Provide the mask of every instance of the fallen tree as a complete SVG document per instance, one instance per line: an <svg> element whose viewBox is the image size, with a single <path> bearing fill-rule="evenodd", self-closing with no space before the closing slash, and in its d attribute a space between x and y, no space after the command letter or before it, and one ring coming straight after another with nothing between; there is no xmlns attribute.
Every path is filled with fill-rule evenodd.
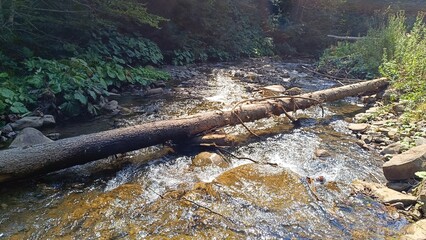
<svg viewBox="0 0 426 240"><path fill-rule="evenodd" d="M180 119L158 121L130 127L117 129L60 140L54 142L36 145L24 148L17 148L0 151L0 182L3 182L55 171L73 166L108 157L115 154L127 152L163 143L170 140L177 141L188 139L213 129L257 120L299 109L305 109L323 102L330 102L350 96L355 96L364 93L372 94L386 87L388 83L386 79L378 79L374 80L295 96L286 96L255 102L245 102L230 110L207 112Z"/></svg>

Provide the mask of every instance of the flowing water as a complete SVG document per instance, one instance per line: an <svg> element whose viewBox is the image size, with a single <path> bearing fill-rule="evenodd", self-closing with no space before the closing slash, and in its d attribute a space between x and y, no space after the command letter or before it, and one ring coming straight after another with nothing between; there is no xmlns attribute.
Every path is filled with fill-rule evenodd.
<svg viewBox="0 0 426 240"><path fill-rule="evenodd" d="M222 153L228 162L223 165L197 166L192 161L200 149L188 147L176 152L169 147L157 146L119 156L129 163L103 173L95 173L96 163L64 170L36 180L31 180L0 186L0 239L224 239L382 239L397 235L399 230L408 223L395 210L386 207L369 198L351 193L350 184L354 179L364 179L377 182L384 181L381 170L381 161L378 155L364 150L357 145L356 138L347 131L344 119L364 110L356 105L356 99L349 98L342 101L297 112L298 123L292 124L282 116L246 124L249 128L266 134L260 139L253 138ZM299 74L301 64L259 59L232 65L212 65L197 67L200 71L195 77L176 83L169 95L147 98L135 96L124 96L118 99L121 105L131 109L137 114L100 119L101 123L93 122L67 125L56 129L70 136L118 127L129 126L160 119L168 119L216 109L230 108L237 102L251 98L260 97L260 93L253 90L268 84L282 84L288 86L297 86L307 91L332 87L336 83L323 79L317 79L305 74ZM243 126L225 128L225 132L234 136L249 135ZM324 157L314 157L317 149L327 150L331 155ZM119 161L114 156L102 162ZM240 72L249 73L241 76Z"/></svg>

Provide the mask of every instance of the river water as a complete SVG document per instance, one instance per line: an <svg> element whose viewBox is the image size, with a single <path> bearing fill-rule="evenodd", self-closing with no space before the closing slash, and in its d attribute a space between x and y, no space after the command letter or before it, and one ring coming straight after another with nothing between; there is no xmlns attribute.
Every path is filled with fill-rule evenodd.
<svg viewBox="0 0 426 240"><path fill-rule="evenodd" d="M187 146L156 146L103 160L99 163L93 163L68 169L39 178L0 186L0 239L225 239L381 239L397 236L400 229L408 222L393 209L382 205L368 197L352 193L350 183L357 178L377 182L385 181L382 175L380 158L376 153L363 150L357 143L357 139L347 130L346 119L363 110L352 97L338 102L297 112L295 116L299 119L294 125L283 116L246 124L248 128L263 134L260 139L252 137L243 126L225 128L223 132L245 140L238 145L221 152L228 161L223 165L198 166L193 163L194 156L205 149ZM65 137L138 124L161 119L168 119L216 109L230 108L237 102L251 98L259 98L261 93L257 91L261 86L276 84L301 88L306 92L337 86L333 81L315 78L303 72L302 63L291 63L268 59L254 59L239 63L195 66L191 69L193 77L173 83L169 93L148 98L128 95L118 98L120 105L130 109L136 114L97 119L97 121L60 126L51 131L60 131ZM329 156L315 157L315 151L319 149L328 150ZM105 162L119 162L109 168L103 168Z"/></svg>

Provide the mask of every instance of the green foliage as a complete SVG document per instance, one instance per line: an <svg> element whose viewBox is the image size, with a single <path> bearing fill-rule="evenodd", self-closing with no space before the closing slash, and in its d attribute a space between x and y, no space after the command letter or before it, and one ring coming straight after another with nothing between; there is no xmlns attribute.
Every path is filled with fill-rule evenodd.
<svg viewBox="0 0 426 240"><path fill-rule="evenodd" d="M383 62L380 67L380 71L382 75L392 80L393 87L402 92L403 94L401 98L407 100L411 103L413 110L416 110L412 114L414 118L426 118L425 110L426 108L426 26L424 22L424 13L419 14L415 23L411 30L405 34L401 34L396 40L392 55L383 55ZM399 23L405 28L404 22Z"/></svg>
<svg viewBox="0 0 426 240"><path fill-rule="evenodd" d="M408 100L409 105L406 110L412 110L407 114L408 119L426 118L426 30L426 26L424 22L424 14L420 12L411 30L406 24L406 19L403 11L396 14L390 14L386 24L377 29L370 30L367 37L354 43L341 43L335 47L327 50L320 60L319 64L319 68L335 75L352 76L363 78L365 77L369 78L379 76L384 76L391 80L393 87L402 93L401 100Z"/></svg>
<svg viewBox="0 0 426 240"><path fill-rule="evenodd" d="M394 15L390 15L387 21L387 23L376 29L371 29L368 31L367 36L362 39L352 43L346 42L340 42L337 46L329 48L325 51L318 64L318 68L322 71L327 72L332 75L353 78L366 78L370 79L379 75L379 67L381 64L384 55L391 57L393 56L395 51L396 41L402 37L405 33L404 24L405 18L403 13L399 13Z"/></svg>
<svg viewBox="0 0 426 240"><path fill-rule="evenodd" d="M69 43L79 45L87 43L91 37L91 32L105 29L118 28L125 28L129 32L136 32L141 26L148 25L155 28L166 19L149 13L146 7L146 5L137 0L127 0L123 1L113 0L96 0L92 1L86 0L77 1L71 0L58 1L48 0L44 1L28 0L1 0L0 5L0 49L5 54L12 58L22 60L36 56L49 57L66 54L63 50L63 43Z"/></svg>
<svg viewBox="0 0 426 240"><path fill-rule="evenodd" d="M189 50L174 50L174 55L172 61L173 65L185 65L193 63L195 59L194 58L194 54Z"/></svg>
<svg viewBox="0 0 426 240"><path fill-rule="evenodd" d="M50 93L54 95L60 110L67 116L76 116L85 113L92 115L97 115L99 110L98 104L101 98L109 95L108 89L111 87L119 87L131 83L137 83L141 85L146 85L158 80L167 80L170 76L166 73L150 68L136 67L138 68L126 68L114 61L107 62L98 59L93 54L90 60L74 58L59 60L49 60L38 58L32 59L25 62L27 70L32 74L26 78L26 83L35 90L32 90L38 99L45 94Z"/></svg>
<svg viewBox="0 0 426 240"><path fill-rule="evenodd" d="M426 172L425 171L421 171L419 172L415 172L415 174L418 178L422 179L426 179Z"/></svg>
<svg viewBox="0 0 426 240"><path fill-rule="evenodd" d="M132 37L126 36L115 31L101 31L96 34L93 34L94 40L89 45L88 50L105 58L112 59L123 64L126 63L133 65L141 65L152 64L157 65L161 64L163 60L163 56L158 46L153 42L147 39L140 37Z"/></svg>
<svg viewBox="0 0 426 240"><path fill-rule="evenodd" d="M8 113L9 112L19 114L27 113L28 109L26 108L25 104L30 104L34 103L34 98L28 93L27 88L21 85L21 86L14 84L15 80L10 78L8 74L0 71L0 114Z"/></svg>
<svg viewBox="0 0 426 240"><path fill-rule="evenodd" d="M155 31L150 39L154 39L165 52L166 59L176 65L181 65L194 62L217 61L217 60L224 61L243 58L269 55L273 55L273 46L271 38L267 37L263 28L265 24L268 13L264 12L267 8L262 1L249 0L233 1L229 0L211 1L185 0L179 0L171 2L166 0L150 0L148 5L161 10L159 13L164 14L163 16L170 19L161 29Z"/></svg>

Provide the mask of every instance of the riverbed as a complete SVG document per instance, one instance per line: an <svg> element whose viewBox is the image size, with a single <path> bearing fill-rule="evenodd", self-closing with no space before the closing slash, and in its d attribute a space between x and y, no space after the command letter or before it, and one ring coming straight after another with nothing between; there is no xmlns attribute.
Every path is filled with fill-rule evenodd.
<svg viewBox="0 0 426 240"><path fill-rule="evenodd" d="M297 120L294 124L283 115L245 124L251 130L263 133L261 138L253 137L244 126L228 127L220 131L244 141L221 152L216 149L191 146L160 145L121 155L111 157L100 162L75 167L35 179L0 186L0 239L192 239L383 239L398 235L399 230L408 223L395 209L389 208L366 196L353 193L349 184L357 178L379 183L385 181L381 168L382 160L376 152L363 150L357 143L356 137L347 130L348 121L357 113L364 111L357 98L348 98L341 101L292 113ZM180 68L169 68L174 78L163 94L148 97L128 93L116 98L121 106L131 110L132 114L103 117L90 121L64 124L46 132L59 132L63 138L110 129L129 126L162 119L172 119L212 110L229 109L239 102L249 99L262 98L262 86L278 84L290 88L296 87L306 92L338 86L338 82L313 76L301 67L311 63L302 61L284 61L277 59L263 58L234 63L207 64ZM194 165L194 157L203 150L220 155L227 164ZM318 149L328 153L323 156L317 156ZM108 168L104 168L106 162L117 163Z"/></svg>

